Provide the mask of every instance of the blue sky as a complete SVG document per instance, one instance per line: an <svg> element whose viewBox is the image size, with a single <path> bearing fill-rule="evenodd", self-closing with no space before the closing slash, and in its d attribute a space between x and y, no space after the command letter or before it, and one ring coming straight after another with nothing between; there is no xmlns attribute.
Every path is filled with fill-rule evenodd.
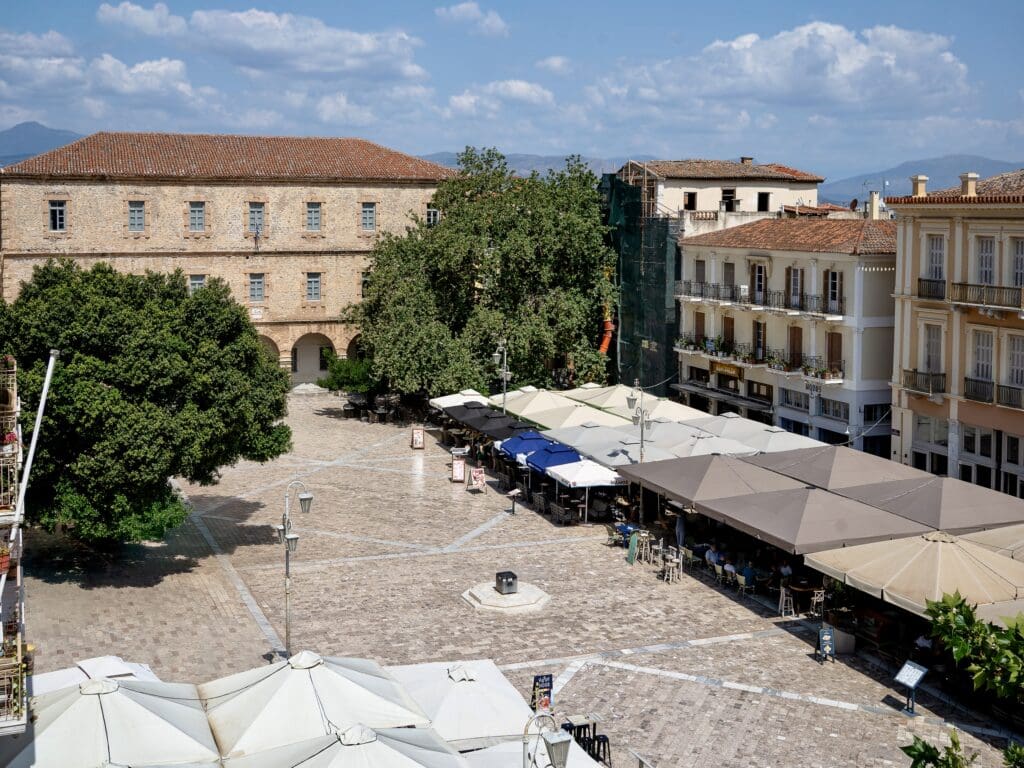
<svg viewBox="0 0 1024 768"><path fill-rule="evenodd" d="M0 128L28 119L81 132L112 129L363 136L415 154L491 144L508 152L579 153L607 156L720 157L754 156L760 161L782 162L835 178L911 159L951 153L973 153L1024 162L1024 65L1020 52L1024 2L778 2L675 3L584 2L333 2L264 0L149 3L51 0L45 4L7 0L0 18Z"/></svg>

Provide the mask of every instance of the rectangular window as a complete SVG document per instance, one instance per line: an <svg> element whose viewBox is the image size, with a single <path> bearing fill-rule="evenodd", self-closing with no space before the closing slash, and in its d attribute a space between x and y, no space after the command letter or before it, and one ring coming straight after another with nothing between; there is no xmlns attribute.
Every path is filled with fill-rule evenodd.
<svg viewBox="0 0 1024 768"><path fill-rule="evenodd" d="M49 231L62 232L66 231L66 201L60 200L51 200L49 203Z"/></svg>
<svg viewBox="0 0 1024 768"><path fill-rule="evenodd" d="M1012 464L1016 465L1020 464L1020 438L1015 436L1007 435L1006 438L1006 462Z"/></svg>
<svg viewBox="0 0 1024 768"><path fill-rule="evenodd" d="M825 273L826 303L825 311L829 314L844 314L843 309L843 273L835 270L827 270Z"/></svg>
<svg viewBox="0 0 1024 768"><path fill-rule="evenodd" d="M767 278L766 265L758 263L751 265L750 292L752 302L756 304L763 304L765 300L765 296L767 285Z"/></svg>
<svg viewBox="0 0 1024 768"><path fill-rule="evenodd" d="M805 436L809 436L809 425L786 418L780 418L780 427L789 432Z"/></svg>
<svg viewBox="0 0 1024 768"><path fill-rule="evenodd" d="M769 402L772 402L773 388L769 385L753 381L747 381L748 392L747 393L749 397Z"/></svg>
<svg viewBox="0 0 1024 768"><path fill-rule="evenodd" d="M974 330L974 364L973 368L974 378L986 381L992 381L993 333L988 331Z"/></svg>
<svg viewBox="0 0 1024 768"><path fill-rule="evenodd" d="M1013 278L1015 287L1024 287L1024 238L1014 239Z"/></svg>
<svg viewBox="0 0 1024 768"><path fill-rule="evenodd" d="M767 355L766 322L754 321L752 331L753 353L756 360L764 360Z"/></svg>
<svg viewBox="0 0 1024 768"><path fill-rule="evenodd" d="M190 295L200 288L204 287L205 283L206 275L202 274L189 274L188 289Z"/></svg>
<svg viewBox="0 0 1024 768"><path fill-rule="evenodd" d="M925 332L924 359L924 372L929 373L940 373L943 371L942 364L942 327L938 325L926 324L924 327Z"/></svg>
<svg viewBox="0 0 1024 768"><path fill-rule="evenodd" d="M432 206L428 206L426 210L426 225L429 227L434 227L439 223L440 217L440 213L438 209Z"/></svg>
<svg viewBox="0 0 1024 768"><path fill-rule="evenodd" d="M192 232L205 232L205 202L199 201L194 201L189 203L189 230Z"/></svg>
<svg viewBox="0 0 1024 768"><path fill-rule="evenodd" d="M782 405L792 408L805 411L809 410L809 393L788 389L780 389Z"/></svg>
<svg viewBox="0 0 1024 768"><path fill-rule="evenodd" d="M321 273L317 272L311 272L306 274L306 301L321 301Z"/></svg>
<svg viewBox="0 0 1024 768"><path fill-rule="evenodd" d="M826 363L831 370L842 370L842 334L838 332L830 332L826 334Z"/></svg>
<svg viewBox="0 0 1024 768"><path fill-rule="evenodd" d="M1008 382L1011 386L1024 387L1024 336L1018 335L1010 335L1008 338Z"/></svg>
<svg viewBox="0 0 1024 768"><path fill-rule="evenodd" d="M321 227L321 202L307 202L306 207L306 231L320 231Z"/></svg>
<svg viewBox="0 0 1024 768"><path fill-rule="evenodd" d="M263 301L265 297L265 275L262 273L249 273L249 300L256 302Z"/></svg>
<svg viewBox="0 0 1024 768"><path fill-rule="evenodd" d="M365 231L374 231L376 228L376 203L368 202L363 202L361 212L361 228Z"/></svg>
<svg viewBox="0 0 1024 768"><path fill-rule="evenodd" d="M891 420L891 407L889 403L882 403L878 404L870 404L864 406L864 417L865 425L869 426L873 424Z"/></svg>
<svg viewBox="0 0 1024 768"><path fill-rule="evenodd" d="M684 202L683 206L684 210L688 210L692 211L697 210L697 192L684 192Z"/></svg>
<svg viewBox="0 0 1024 768"><path fill-rule="evenodd" d="M735 264L731 262L727 262L723 264L723 284L727 286L731 286L735 285Z"/></svg>
<svg viewBox="0 0 1024 768"><path fill-rule="evenodd" d="M927 242L928 247L927 278L935 280L944 280L945 241L943 236L939 235L929 235Z"/></svg>
<svg viewBox="0 0 1024 768"><path fill-rule="evenodd" d="M370 272L361 272L361 297L365 298L367 295L370 279Z"/></svg>
<svg viewBox="0 0 1024 768"><path fill-rule="evenodd" d="M265 204L261 202L250 202L248 212L248 232L258 235L263 233L265 225Z"/></svg>
<svg viewBox="0 0 1024 768"><path fill-rule="evenodd" d="M849 421L849 404L842 401L827 398L819 397L819 409L820 415L831 418L847 422Z"/></svg>
<svg viewBox="0 0 1024 768"><path fill-rule="evenodd" d="M734 212L736 209L736 188L723 188L721 201L724 209L727 212Z"/></svg>
<svg viewBox="0 0 1024 768"><path fill-rule="evenodd" d="M788 286L790 303L790 307L797 308L800 306L801 298L803 291L804 271L800 268L789 268Z"/></svg>
<svg viewBox="0 0 1024 768"><path fill-rule="evenodd" d="M723 329L722 334L723 338L723 342L731 346L735 344L735 321L733 317L729 316L725 316L723 319Z"/></svg>
<svg viewBox="0 0 1024 768"><path fill-rule="evenodd" d="M757 212L768 212L770 209L770 192L759 192L757 195Z"/></svg>
<svg viewBox="0 0 1024 768"><path fill-rule="evenodd" d="M695 267L695 280L699 283L704 283L706 280L706 264L705 260L699 259L694 261Z"/></svg>
<svg viewBox="0 0 1024 768"><path fill-rule="evenodd" d="M145 201L129 201L128 206L128 231L140 232L145 229Z"/></svg>
<svg viewBox="0 0 1024 768"><path fill-rule="evenodd" d="M978 283L985 285L994 285L995 269L994 271L995 251L995 242L994 237L979 237L977 240L977 275Z"/></svg>
<svg viewBox="0 0 1024 768"><path fill-rule="evenodd" d="M699 345L705 337L705 314L702 312L694 312L694 332L695 340Z"/></svg>
<svg viewBox="0 0 1024 768"><path fill-rule="evenodd" d="M975 427L965 426L963 427L962 440L962 448L963 452L973 454L976 452L976 445L977 433Z"/></svg>

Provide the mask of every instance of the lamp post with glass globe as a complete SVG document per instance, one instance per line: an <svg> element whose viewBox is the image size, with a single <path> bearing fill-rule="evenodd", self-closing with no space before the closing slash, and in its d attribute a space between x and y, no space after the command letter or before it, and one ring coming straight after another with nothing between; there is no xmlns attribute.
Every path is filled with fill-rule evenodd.
<svg viewBox="0 0 1024 768"><path fill-rule="evenodd" d="M644 456L646 432L653 428L650 412L643 407L643 400L644 392L637 377L634 381L634 390L626 399L627 407L633 411L632 420L633 424L640 427L640 445L639 464L644 462ZM643 525L643 488L641 487L640 492L639 523Z"/></svg>
<svg viewBox="0 0 1024 768"><path fill-rule="evenodd" d="M507 385L510 375L507 365L508 360L507 351L507 339L503 338L500 342L492 357L495 366L500 366L499 373L502 380L502 413L505 414L506 410Z"/></svg>
<svg viewBox="0 0 1024 768"><path fill-rule="evenodd" d="M285 653L286 657L290 656L291 645L290 640L290 555L297 550L299 535L291 532L290 501L293 489L297 490L301 488L297 495L301 511L305 514L310 511L313 498L313 494L309 492L301 481L296 480L291 482L287 487L285 493L285 503L281 526L277 526L278 539L285 549Z"/></svg>
<svg viewBox="0 0 1024 768"><path fill-rule="evenodd" d="M539 764L536 753L539 748L539 744L543 740L551 768L565 768L568 758L568 753L572 737L565 731L557 728L557 722L551 714L542 712L532 716L527 722L524 728L522 744L523 748L523 768L538 768ZM535 754L531 757L529 749L529 728L535 722L539 724L545 720L550 722L550 730L544 730L541 726L536 743Z"/></svg>

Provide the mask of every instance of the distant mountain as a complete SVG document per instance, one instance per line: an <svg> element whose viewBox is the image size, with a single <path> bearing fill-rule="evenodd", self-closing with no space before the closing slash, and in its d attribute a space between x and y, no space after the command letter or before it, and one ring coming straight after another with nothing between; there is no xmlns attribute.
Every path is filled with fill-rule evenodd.
<svg viewBox="0 0 1024 768"><path fill-rule="evenodd" d="M941 157L909 161L891 168L822 184L819 187L819 199L845 205L853 198L864 199L871 190L881 191L883 179L888 182L883 195L888 196L908 195L911 191L909 177L916 174L923 174L929 177L927 185L928 190L937 190L960 185L959 174L971 171L976 172L983 178L1024 167L1024 162L1006 162L973 155L948 155Z"/></svg>
<svg viewBox="0 0 1024 768"><path fill-rule="evenodd" d="M23 122L0 132L0 166L6 166L41 153L63 146L80 138L79 134L67 130L53 129L36 122Z"/></svg>
<svg viewBox="0 0 1024 768"><path fill-rule="evenodd" d="M509 166L516 174L526 176L535 171L544 174L551 169L559 169L564 167L566 155L542 155L513 153L505 155ZM629 158L621 157L606 158L583 156L582 159L595 174L615 172L629 159L644 161L656 159L650 155L640 155ZM458 166L458 152L437 152L421 156L423 159L453 168Z"/></svg>

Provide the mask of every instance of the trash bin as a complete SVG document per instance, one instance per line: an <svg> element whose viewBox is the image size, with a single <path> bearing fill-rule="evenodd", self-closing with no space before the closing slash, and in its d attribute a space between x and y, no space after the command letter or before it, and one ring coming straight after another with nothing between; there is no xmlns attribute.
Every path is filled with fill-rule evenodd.
<svg viewBox="0 0 1024 768"><path fill-rule="evenodd" d="M496 572L496 579L495 588L501 594L506 595L516 593L518 588L517 581L517 577L515 573L510 571Z"/></svg>

